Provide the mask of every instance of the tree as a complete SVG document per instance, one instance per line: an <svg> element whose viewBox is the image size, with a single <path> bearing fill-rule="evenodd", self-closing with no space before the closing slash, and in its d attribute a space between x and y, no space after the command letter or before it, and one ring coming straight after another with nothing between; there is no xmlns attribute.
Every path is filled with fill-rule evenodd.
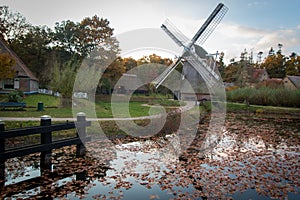
<svg viewBox="0 0 300 200"><path fill-rule="evenodd" d="M292 75L299 76L300 74L300 56L299 56L295 53L293 52L290 56L285 65L286 71L286 75Z"/></svg>
<svg viewBox="0 0 300 200"><path fill-rule="evenodd" d="M13 68L12 70L12 66L14 66L16 62L9 54L0 54L0 80L6 79L10 79L15 77L16 72Z"/></svg>
<svg viewBox="0 0 300 200"><path fill-rule="evenodd" d="M76 38L76 34L79 30L78 22L77 25L75 22L68 20L67 21L57 22L55 24L54 31L54 35L53 40L54 38L54 44L56 48L62 49L62 50L70 53L73 54L78 53L75 51L79 48L76 46L79 46L79 38ZM77 33L77 35L79 35L79 33Z"/></svg>
<svg viewBox="0 0 300 200"><path fill-rule="evenodd" d="M284 78L286 73L285 72L285 60L286 58L279 52L276 53L278 54L269 54L269 55L265 60L260 66L261 68L265 68L267 71L271 79L272 78Z"/></svg>
<svg viewBox="0 0 300 200"><path fill-rule="evenodd" d="M79 46L77 50L82 56L86 56L90 52L96 48L107 48L107 47L112 51L116 51L114 52L119 53L118 44L117 40L111 36L113 36L113 29L109 25L109 21L106 19L100 18L96 15L95 14L92 18L88 17L84 18L80 23L79 26L79 31L77 36L79 40Z"/></svg>
<svg viewBox="0 0 300 200"><path fill-rule="evenodd" d="M237 62L235 62L230 64L225 68L223 78L224 83L225 82L236 82L238 79L240 75L241 69L241 64Z"/></svg>
<svg viewBox="0 0 300 200"><path fill-rule="evenodd" d="M113 29L109 27L109 20L100 18L96 15L91 18L88 17L84 19L79 23L68 20L60 23L57 22L55 25L55 29L54 40L56 46L82 59L90 53L96 48L101 48L99 49L113 51L117 54L119 51L118 43L116 39L112 37L113 33Z"/></svg>
<svg viewBox="0 0 300 200"><path fill-rule="evenodd" d="M78 63L66 62L68 63L65 63L61 66L58 64L55 65L52 71L51 77L52 77L50 84L50 88L54 91L56 92L60 92L62 96L62 105L66 107L70 107L71 105L71 99L73 92L73 88L76 76L76 70L78 67Z"/></svg>
<svg viewBox="0 0 300 200"><path fill-rule="evenodd" d="M10 44L11 40L15 39L27 33L29 27L30 28L31 27L30 23L27 22L25 17L24 17L19 13L10 11L8 7L6 6L0 6L0 38L7 41Z"/></svg>
<svg viewBox="0 0 300 200"><path fill-rule="evenodd" d="M219 59L216 63L218 67L219 72L222 78L224 75L225 67L226 67L223 60L224 60L224 54L225 56L224 52L221 52L219 58Z"/></svg>
<svg viewBox="0 0 300 200"><path fill-rule="evenodd" d="M110 94L114 86L126 70L126 68L121 57L117 57L106 69L103 74L102 78L100 81L99 86L103 88Z"/></svg>
<svg viewBox="0 0 300 200"><path fill-rule="evenodd" d="M128 71L132 69L137 67L137 61L134 59L130 57L128 58L123 58L123 62L126 69L126 71Z"/></svg>
<svg viewBox="0 0 300 200"><path fill-rule="evenodd" d="M36 76L39 80L41 85L45 85L49 82L48 78L51 71L51 67L49 67L49 61L52 57L51 56L51 49L50 44L53 42L51 37L53 33L52 33L51 29L45 26L39 27L41 26L36 26L29 29L27 34L21 36L17 39L12 40L10 46L14 51L22 60L26 65ZM47 77L42 75L47 74Z"/></svg>
<svg viewBox="0 0 300 200"><path fill-rule="evenodd" d="M152 55L144 56L141 58L137 60L137 64L139 65L151 63L155 63L162 64L168 66L174 62L171 59L167 58L162 58L161 56L154 54L150 54Z"/></svg>

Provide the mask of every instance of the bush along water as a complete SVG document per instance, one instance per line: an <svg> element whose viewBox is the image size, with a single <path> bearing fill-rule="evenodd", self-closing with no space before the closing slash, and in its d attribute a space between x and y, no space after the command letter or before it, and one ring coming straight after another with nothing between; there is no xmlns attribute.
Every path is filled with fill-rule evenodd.
<svg viewBox="0 0 300 200"><path fill-rule="evenodd" d="M227 92L227 101L233 102L237 102L242 103L246 102L250 104L256 105L273 106L295 107L300 107L300 89L296 90L290 90L283 88L275 88L277 89L267 87L255 88L245 87L247 88L241 88Z"/></svg>

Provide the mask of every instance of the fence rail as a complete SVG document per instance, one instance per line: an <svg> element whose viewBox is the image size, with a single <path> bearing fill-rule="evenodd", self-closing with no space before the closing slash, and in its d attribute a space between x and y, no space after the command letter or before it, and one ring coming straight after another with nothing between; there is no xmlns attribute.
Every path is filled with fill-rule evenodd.
<svg viewBox="0 0 300 200"><path fill-rule="evenodd" d="M34 153L41 152L40 159L40 163L41 169L51 169L51 154L52 149L60 148L65 146L76 145L76 156L80 157L85 155L86 150L84 145L86 141L90 141L90 137L86 137L86 127L91 125L91 121L86 121L86 117L84 113L77 113L77 122L68 122L60 124L51 124L51 117L46 115L41 117L40 126L36 126L24 128L15 129L11 130L5 130L4 122L0 122L0 180L5 180L5 161L10 158L19 157L27 155ZM21 147L6 149L5 144L5 140L9 138L15 138L15 137L32 135L34 134L40 134L40 143L23 147ZM52 132L56 131L73 129L75 128L77 129L75 137L60 140L52 141Z"/></svg>

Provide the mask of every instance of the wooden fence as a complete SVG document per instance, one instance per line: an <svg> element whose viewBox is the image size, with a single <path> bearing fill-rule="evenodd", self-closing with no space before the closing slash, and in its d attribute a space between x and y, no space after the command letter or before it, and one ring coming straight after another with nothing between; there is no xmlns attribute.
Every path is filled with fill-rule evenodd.
<svg viewBox="0 0 300 200"><path fill-rule="evenodd" d="M86 151L84 143L90 140L90 138L86 136L86 127L91 125L91 121L86 121L86 117L84 113L77 113L77 122L69 122L58 124L51 124L51 117L46 115L41 117L40 126L29 127L9 130L5 130L4 122L0 122L0 180L5 180L5 161L10 158L19 157L35 153L40 152L40 164L41 170L44 169L51 170L51 157L52 149L60 148L65 146L76 145L76 156L84 156ZM9 138L15 138L15 137L32 135L35 134L40 134L40 143L23 147L19 147L10 149L6 149L5 144L5 140ZM77 129L75 137L53 141L52 138L52 132L55 131L74 129L75 128Z"/></svg>

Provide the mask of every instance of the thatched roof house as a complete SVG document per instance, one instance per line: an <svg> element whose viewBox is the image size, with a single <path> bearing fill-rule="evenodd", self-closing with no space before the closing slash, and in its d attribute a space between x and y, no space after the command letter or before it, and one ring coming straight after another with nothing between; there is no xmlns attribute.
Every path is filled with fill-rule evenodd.
<svg viewBox="0 0 300 200"><path fill-rule="evenodd" d="M0 54L5 53L9 54L11 57L15 59L16 63L13 67L13 68L16 72L15 78L11 79L0 80L0 93L8 93L14 90L20 90L27 94L36 93L38 92L39 84L38 80L22 61L8 46L5 42L0 39Z"/></svg>
<svg viewBox="0 0 300 200"><path fill-rule="evenodd" d="M285 88L294 90L295 89L300 89L300 76L287 76L283 79L283 83L285 87Z"/></svg>
<svg viewBox="0 0 300 200"><path fill-rule="evenodd" d="M115 88L117 89L116 93L123 94L128 94L133 92L135 93L139 93L144 94L148 92L149 92L145 85L143 85L141 81L136 74L130 74L124 73L120 79L119 80Z"/></svg>

